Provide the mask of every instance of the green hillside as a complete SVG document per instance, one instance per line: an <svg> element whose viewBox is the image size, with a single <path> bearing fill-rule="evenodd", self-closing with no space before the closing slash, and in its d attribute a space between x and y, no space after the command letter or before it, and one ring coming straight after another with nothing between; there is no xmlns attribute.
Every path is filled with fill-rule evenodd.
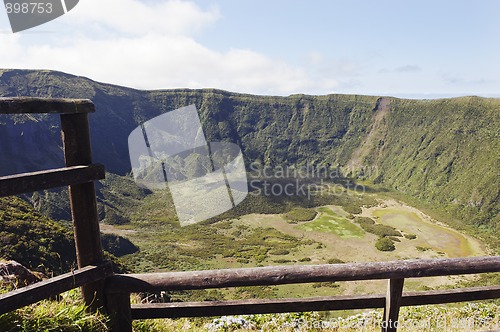
<svg viewBox="0 0 500 332"><path fill-rule="evenodd" d="M97 112L90 116L94 154L96 161L104 163L110 172L122 175L130 171L127 137L137 125L162 113L194 103L200 113L207 139L232 141L240 145L248 165L255 161L267 166L312 165L319 167L340 167L345 174L382 184L450 212L468 224L499 232L500 228L499 210L500 180L500 100L475 97L433 100L407 100L394 98L346 95L270 97L239 94L216 90L176 90L142 91L94 82L88 79L57 72L42 71L0 70L0 96L21 96L89 98L96 104ZM2 129L0 136L2 142L15 139L17 150L7 143L0 146L0 155L12 162L0 164L0 170L3 174L61 164L60 150L57 146L46 153L41 152L52 141L58 142L58 118L54 116L12 117L1 117Z"/></svg>
<svg viewBox="0 0 500 332"><path fill-rule="evenodd" d="M75 252L73 238L71 232L67 229L59 224L52 221L35 210L26 202L16 197L11 197L7 198L0 198L0 258L16 261L31 269L46 273L58 273L67 272L70 268L75 266Z"/></svg>

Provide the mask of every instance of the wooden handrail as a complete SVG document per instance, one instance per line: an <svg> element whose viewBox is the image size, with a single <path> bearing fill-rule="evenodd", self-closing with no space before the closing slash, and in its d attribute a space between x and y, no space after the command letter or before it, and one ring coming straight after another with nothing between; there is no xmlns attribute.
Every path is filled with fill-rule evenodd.
<svg viewBox="0 0 500 332"><path fill-rule="evenodd" d="M95 282L113 274L111 262L108 262L101 265L95 266L87 266L77 270L31 285L0 295L0 315L31 304L92 282Z"/></svg>
<svg viewBox="0 0 500 332"><path fill-rule="evenodd" d="M180 290L218 288L248 286L278 285L287 284L332 281L345 281L425 277L451 275L472 274L488 272L500 272L500 256L442 259L411 260L365 263L287 266L278 266L197 271L173 272L141 274L117 275L108 278L106 284L106 293L149 292L165 290Z"/></svg>
<svg viewBox="0 0 500 332"><path fill-rule="evenodd" d="M188 317L203 317L233 315L259 314L314 311L339 310L364 309L374 309L383 307L385 303L385 295L377 294L375 295L364 295L325 297L303 298L271 299L254 299L223 301L183 302L140 304L131 305L131 315L133 319L173 318Z"/></svg>
<svg viewBox="0 0 500 332"><path fill-rule="evenodd" d="M22 97L15 98L0 98L0 114L27 114L46 113L59 114L61 122L61 127L65 164L64 168L14 175L0 178L0 197L69 185L69 192L73 223L77 262L80 269L90 265L100 265L104 263L104 256L101 244L95 188L94 181L105 177L103 165L93 165L92 158L88 113L95 112L95 107L91 100L83 99L65 99ZM104 284L105 274L101 274L101 277L82 284L82 294L85 302L94 311L104 308Z"/></svg>
<svg viewBox="0 0 500 332"><path fill-rule="evenodd" d="M132 330L132 319L191 317L238 314L247 314L354 309L384 308L383 332L396 332L400 306L447 303L500 298L500 286L494 286L411 293L403 293L403 286L406 278L412 278L500 272L500 256L481 257L392 261L384 262L291 266L279 266L215 270L122 275L114 275L107 278L105 288L112 331L128 332ZM387 295L370 295L323 297L304 299L257 299L238 301L167 303L130 305L130 293L251 286L258 286L340 281L370 280L388 279Z"/></svg>
<svg viewBox="0 0 500 332"><path fill-rule="evenodd" d="M369 309L384 308L386 301L386 294L373 294L368 295L358 295L323 297L275 299L257 299L222 301L188 302L157 303L145 304L131 304L131 319L177 318L182 317L204 317L228 315L260 314L294 312L362 309ZM408 306L448 303L481 300L500 298L500 286L486 286L447 290L440 290L402 293L400 306Z"/></svg>
<svg viewBox="0 0 500 332"><path fill-rule="evenodd" d="M104 166L99 164L86 165L67 167L55 169L33 172L13 175L0 177L0 197L20 194L70 185L85 183L105 178L105 173Z"/></svg>
<svg viewBox="0 0 500 332"><path fill-rule="evenodd" d="M14 97L12 98L0 98L0 114L32 114L45 113L68 114L91 113L95 112L95 107L91 100L85 99L46 98L26 97Z"/></svg>

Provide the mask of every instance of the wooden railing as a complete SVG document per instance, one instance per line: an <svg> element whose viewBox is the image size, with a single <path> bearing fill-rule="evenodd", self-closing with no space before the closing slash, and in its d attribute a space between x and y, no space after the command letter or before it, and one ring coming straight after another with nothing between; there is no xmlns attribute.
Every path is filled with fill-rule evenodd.
<svg viewBox="0 0 500 332"><path fill-rule="evenodd" d="M415 278L483 273L488 272L500 272L500 257L474 257L468 258L392 261L388 262L266 267L200 271L154 273L148 274L115 275L107 278L105 290L106 294L113 326L115 331L131 331L131 323L133 319L190 317L214 316L240 314L255 314L289 312L384 308L384 331L395 331L400 307L417 305L447 303L500 298L500 286L466 288L449 290L403 293L403 286L405 278ZM376 279L388 279L387 294L283 299L254 299L250 300L140 304L130 305L130 293L219 288L249 286L258 286L364 280Z"/></svg>
<svg viewBox="0 0 500 332"><path fill-rule="evenodd" d="M87 113L94 112L94 105L87 100L24 98L0 98L0 114L37 113L60 113L66 167L57 169L0 177L0 197L69 185L78 266L77 270L0 296L0 314L8 312L81 286L84 300L91 310L103 310L109 314L111 321L111 330L118 332L132 331L132 319L216 316L224 315L359 309L384 308L384 320L381 325L383 331L396 331L400 306L407 306L459 302L500 298L500 285L457 289L406 293L403 289L405 279L493 272L500 272L500 256L447 259L414 260L368 263L287 266L143 274L113 274L111 264L103 260L97 212L94 181L104 178L104 166L92 164ZM386 294L280 299L260 299L225 301L139 304L130 305L130 293L251 286L275 285L363 280L371 280L388 279Z"/></svg>
<svg viewBox="0 0 500 332"><path fill-rule="evenodd" d="M35 284L20 288L5 294L0 295L0 315L23 307L54 296L73 289L93 283L102 281L104 278L113 274L111 263L105 263L100 265L94 266L90 265L65 274L42 281Z"/></svg>
<svg viewBox="0 0 500 332"><path fill-rule="evenodd" d="M94 165L92 160L88 114L96 111L94 105L90 100L32 98L22 98L0 98L0 114L28 114L40 113L59 114L61 123L62 139L66 167L62 168L0 177L0 197L13 195L64 186L69 186L69 192L76 248L76 253L79 270L50 280L9 293L0 296L0 314L54 295L66 290L82 286L83 297L87 305L94 310L104 307L104 278L112 273L110 266L104 261L100 237L94 181L105 178L104 165Z"/></svg>

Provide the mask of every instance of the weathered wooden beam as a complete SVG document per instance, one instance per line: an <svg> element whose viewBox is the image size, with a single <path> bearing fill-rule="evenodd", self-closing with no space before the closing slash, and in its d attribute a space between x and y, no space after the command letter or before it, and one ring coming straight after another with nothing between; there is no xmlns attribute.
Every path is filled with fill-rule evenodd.
<svg viewBox="0 0 500 332"><path fill-rule="evenodd" d="M388 286L384 310L384 320L382 324L382 332L396 332L398 325L398 320L401 300L404 283L404 279L400 278L396 279L390 279L388 282Z"/></svg>
<svg viewBox="0 0 500 332"><path fill-rule="evenodd" d="M109 325L111 332L132 332L132 320L130 298L130 293L116 293L114 294L107 294L106 298L106 302L107 312L110 320Z"/></svg>
<svg viewBox="0 0 500 332"><path fill-rule="evenodd" d="M178 290L252 286L274 285L315 282L410 278L481 273L486 272L500 272L500 256L464 258L415 260L363 263L313 265L291 266L279 266L198 271L172 272L144 274L116 275L107 279L106 292L149 292L165 290Z"/></svg>
<svg viewBox="0 0 500 332"><path fill-rule="evenodd" d="M14 195L70 185L84 183L105 178L105 173L104 166L99 164L94 165L76 166L26 173L0 177L0 197Z"/></svg>
<svg viewBox="0 0 500 332"><path fill-rule="evenodd" d="M94 104L90 100L84 99L43 98L25 97L16 97L14 98L0 98L0 114L26 114L47 113L66 114L89 113L95 112Z"/></svg>
<svg viewBox="0 0 500 332"><path fill-rule="evenodd" d="M0 295L0 315L51 297L64 292L105 278L113 274L111 263L107 262L97 266L89 266L37 283Z"/></svg>
<svg viewBox="0 0 500 332"><path fill-rule="evenodd" d="M132 319L168 318L191 317L202 317L232 315L278 313L312 311L347 310L354 309L379 308L384 306L385 300L385 296L381 295L369 295L365 296L348 296L305 298L279 299L258 299L226 301L188 302L184 303L180 302L168 303L142 304L132 305Z"/></svg>
<svg viewBox="0 0 500 332"><path fill-rule="evenodd" d="M259 299L227 301L185 302L142 304L135 304L131 306L131 313L132 319L145 319L191 317L203 317L229 315L257 314L291 312L318 311L384 308L386 301L386 295L382 294L372 295L342 296L307 298L271 299ZM500 298L500 286L493 286L477 287L458 289L403 293L400 302L400 306L409 306L433 304L439 304Z"/></svg>
<svg viewBox="0 0 500 332"><path fill-rule="evenodd" d="M79 268L89 265L94 265L99 264L104 261L101 243L96 199L95 186L93 182L70 185L69 190L74 232L77 260ZM62 137L64 149L65 161L67 167L92 164L92 157L89 126L87 113L80 114L61 114L61 121ZM82 286L82 291L85 302L93 311L103 308L105 304L104 297L104 280Z"/></svg>
<svg viewBox="0 0 500 332"><path fill-rule="evenodd" d="M500 285L494 286L485 286L454 289L419 292L413 292L403 293L401 300L401 306L412 306L425 305L449 303L465 302L483 300L496 299L500 299Z"/></svg>

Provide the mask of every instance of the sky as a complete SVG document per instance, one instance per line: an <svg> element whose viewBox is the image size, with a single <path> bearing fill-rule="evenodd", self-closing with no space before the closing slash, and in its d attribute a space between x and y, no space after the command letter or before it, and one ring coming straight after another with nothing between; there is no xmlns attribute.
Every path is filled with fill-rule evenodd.
<svg viewBox="0 0 500 332"><path fill-rule="evenodd" d="M421 98L430 98L472 95L500 97L500 0L405 0L307 0L81 0L77 6L65 15L45 24L23 32L12 33L5 9L0 7L0 68L57 70L95 80L139 89L214 88L236 92L266 95L287 95L300 93L316 95L339 93Z"/></svg>

